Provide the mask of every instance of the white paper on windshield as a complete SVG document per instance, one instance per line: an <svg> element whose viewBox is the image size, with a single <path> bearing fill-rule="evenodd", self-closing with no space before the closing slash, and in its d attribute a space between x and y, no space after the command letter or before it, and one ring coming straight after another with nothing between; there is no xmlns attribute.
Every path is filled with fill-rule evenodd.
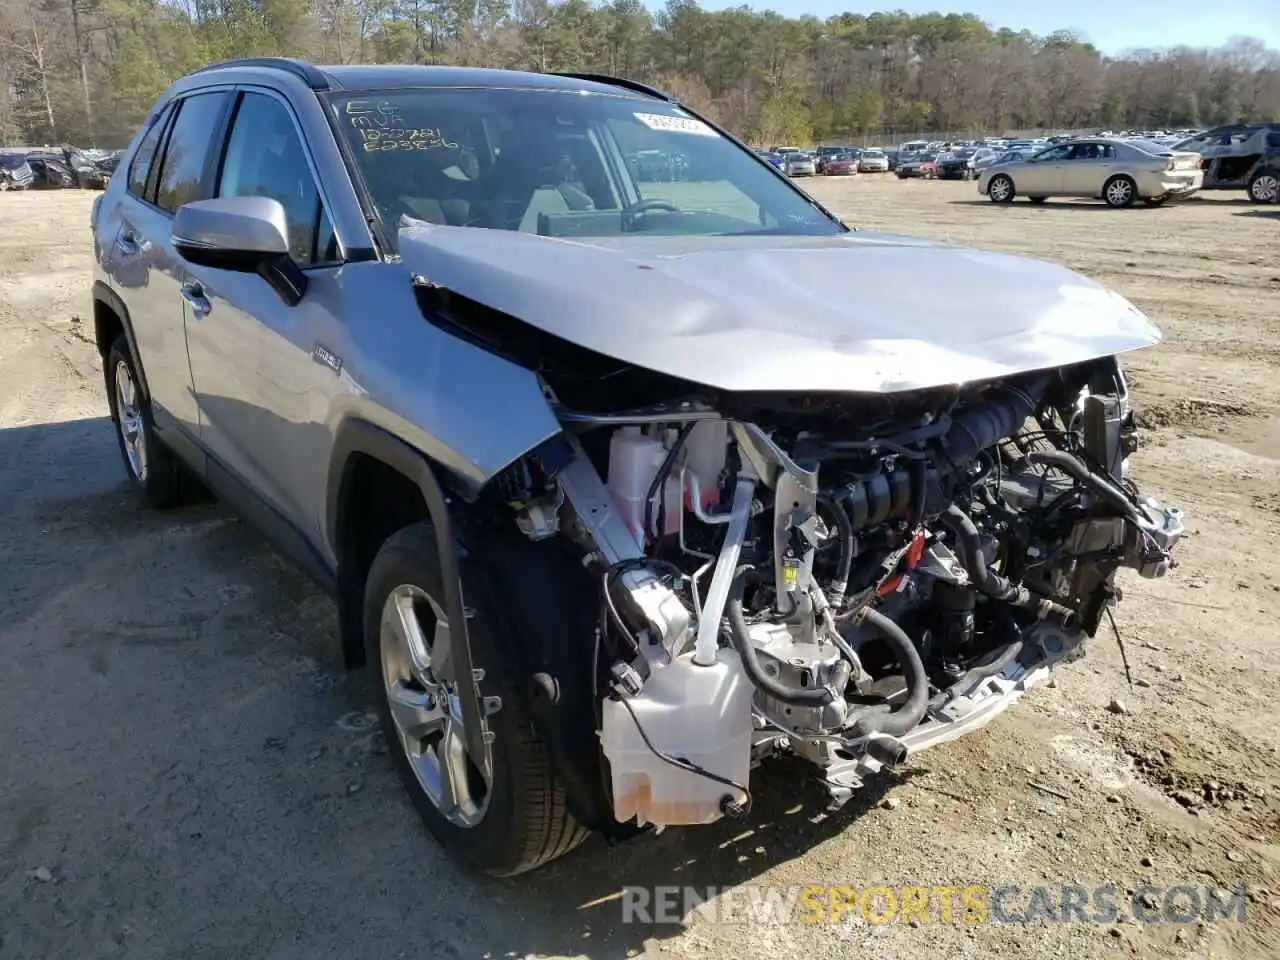
<svg viewBox="0 0 1280 960"><path fill-rule="evenodd" d="M657 130L707 136L717 136L716 132L706 124L693 118L647 113L634 113L635 118L652 129Z"/></svg>

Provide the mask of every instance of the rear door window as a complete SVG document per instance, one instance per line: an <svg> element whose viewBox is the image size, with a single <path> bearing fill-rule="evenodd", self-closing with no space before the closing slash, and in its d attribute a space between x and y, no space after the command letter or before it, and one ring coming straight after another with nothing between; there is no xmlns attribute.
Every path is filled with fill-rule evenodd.
<svg viewBox="0 0 1280 960"><path fill-rule="evenodd" d="M1043 152L1033 158L1038 162L1054 162L1066 160L1072 154L1073 148L1071 145L1062 145Z"/></svg>
<svg viewBox="0 0 1280 960"><path fill-rule="evenodd" d="M229 96L224 90L188 96L182 100L166 145L155 201L158 206L172 214L183 204L210 196L208 171L210 152Z"/></svg>

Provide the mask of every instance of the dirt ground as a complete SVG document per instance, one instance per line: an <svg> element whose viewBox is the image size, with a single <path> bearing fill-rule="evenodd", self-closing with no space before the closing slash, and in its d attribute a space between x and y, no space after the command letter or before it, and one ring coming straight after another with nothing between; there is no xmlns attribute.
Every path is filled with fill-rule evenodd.
<svg viewBox="0 0 1280 960"><path fill-rule="evenodd" d="M948 957L1280 957L1280 562L1280 265L1275 256L1280 217L1230 196L1118 212L1085 202L999 207L979 201L972 185L865 177L805 184L853 224L1056 259L1123 292L1164 328L1166 342L1127 361L1147 431L1134 473L1151 491L1185 508L1190 531L1173 578L1157 583L1127 577L1118 619L1135 682L1127 687L1115 639L1100 633L1088 655L977 736L928 752L833 816L785 767L757 774L758 802L748 822L674 831L613 849L594 843L531 877L498 884L460 875L418 825L375 732L364 684L341 668L332 606L218 505L165 514L143 511L130 499L109 421L90 327L89 193L0 195L0 957L628 957ZM1115 886L1122 908L1141 886L1248 887L1245 922L1082 922L869 924L853 909L840 924L720 924L700 911L667 926L623 924L619 888L669 884L746 889L769 885L1019 885L1025 905L1030 887Z"/></svg>

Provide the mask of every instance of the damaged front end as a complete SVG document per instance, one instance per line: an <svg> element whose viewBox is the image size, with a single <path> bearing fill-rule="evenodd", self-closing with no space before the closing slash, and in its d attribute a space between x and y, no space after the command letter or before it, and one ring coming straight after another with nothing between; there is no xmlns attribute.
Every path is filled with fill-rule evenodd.
<svg viewBox="0 0 1280 960"><path fill-rule="evenodd" d="M1148 578L1165 576L1183 529L1179 511L1142 495L1126 475L1136 439L1125 382L1114 356L978 383L886 394L703 394L622 412L586 413L547 390L566 432L513 467L502 484L521 531L534 540L560 536L574 544L599 587L600 618L594 647L596 722L617 821L661 826L706 823L749 806L751 769L772 754L788 752L810 761L838 804L870 773L984 725L1062 662L1079 657L1119 596L1114 574L1125 566Z"/></svg>

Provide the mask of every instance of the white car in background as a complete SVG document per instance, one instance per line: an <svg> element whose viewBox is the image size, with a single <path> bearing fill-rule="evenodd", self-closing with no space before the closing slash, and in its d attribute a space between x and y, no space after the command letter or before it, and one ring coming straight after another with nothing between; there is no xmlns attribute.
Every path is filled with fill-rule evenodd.
<svg viewBox="0 0 1280 960"><path fill-rule="evenodd" d="M1056 145L1036 153L1024 160L997 164L982 171L979 178L979 192L995 203L1011 203L1019 194L1034 202L1042 202L1051 196L1101 198L1111 207L1128 207L1140 200L1150 206L1158 206L1167 200L1189 197L1202 187L1204 175L1198 154L1172 151L1152 142L1091 138Z"/></svg>
<svg viewBox="0 0 1280 960"><path fill-rule="evenodd" d="M877 172L889 172L889 160L887 154L881 149L868 149L863 151L858 155L858 173Z"/></svg>

